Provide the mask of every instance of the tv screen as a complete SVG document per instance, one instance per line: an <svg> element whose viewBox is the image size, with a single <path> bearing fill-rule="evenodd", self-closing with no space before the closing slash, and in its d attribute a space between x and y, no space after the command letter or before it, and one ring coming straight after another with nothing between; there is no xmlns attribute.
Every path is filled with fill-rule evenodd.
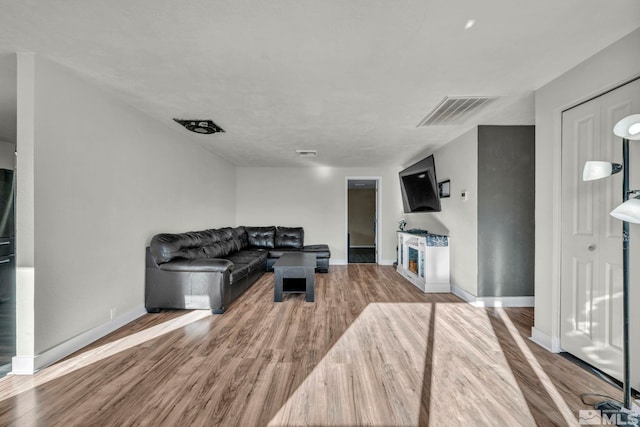
<svg viewBox="0 0 640 427"><path fill-rule="evenodd" d="M438 194L437 179L434 158L433 154L405 169L399 173L404 212L406 213L423 212L437 212L441 211L440 200Z"/></svg>

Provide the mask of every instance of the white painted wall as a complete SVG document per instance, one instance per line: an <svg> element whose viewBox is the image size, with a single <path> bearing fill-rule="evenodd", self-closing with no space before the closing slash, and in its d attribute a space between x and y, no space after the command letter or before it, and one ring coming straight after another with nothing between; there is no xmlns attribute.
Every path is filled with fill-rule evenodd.
<svg viewBox="0 0 640 427"><path fill-rule="evenodd" d="M640 75L640 57L637 53L640 45L640 28L565 73L536 91L535 101L536 149L536 231L535 302L535 325L532 334L537 341L557 351L559 344L559 325L560 218L561 136L561 114L562 110L588 99Z"/></svg>
<svg viewBox="0 0 640 427"><path fill-rule="evenodd" d="M386 168L332 168L324 167L302 168L275 168L241 167L236 168L237 201L236 206L236 225L264 225L303 226L305 230L305 244L328 244L332 254L331 263L345 263L348 257L345 252L346 240L346 177L383 177L379 194L381 206L380 237L380 263L391 263L396 261L396 233L402 208L398 177L399 166Z"/></svg>
<svg viewBox="0 0 640 427"><path fill-rule="evenodd" d="M235 221L235 167L190 141L181 133L148 117L64 67L36 55L35 72L35 353L41 353L79 334L108 322L112 307L120 314L142 306L144 299L144 251L152 236L159 232L178 232L233 225Z"/></svg>
<svg viewBox="0 0 640 427"><path fill-rule="evenodd" d="M478 130L476 127L445 145L433 153L436 166L436 172L438 181L450 179L451 198L441 199L442 212L433 213L423 213L405 214L408 228L421 228L437 234L445 234L450 236L450 271L451 283L461 288L472 295L477 297L478 271L478 246L477 242L478 228L477 180L478 168ZM467 190L468 200L462 200L460 196L461 190ZM419 161L422 157L413 160Z"/></svg>

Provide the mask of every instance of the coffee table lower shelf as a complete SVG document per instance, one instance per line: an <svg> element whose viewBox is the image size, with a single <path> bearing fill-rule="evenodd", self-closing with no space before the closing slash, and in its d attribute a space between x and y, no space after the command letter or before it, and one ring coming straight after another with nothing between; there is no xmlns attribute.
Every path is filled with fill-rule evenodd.
<svg viewBox="0 0 640 427"><path fill-rule="evenodd" d="M314 302L315 297L314 294L316 259L316 255L312 253L290 253L283 254L273 266L275 279L274 294L274 302L282 302L283 297L283 293L306 293L306 302Z"/></svg>

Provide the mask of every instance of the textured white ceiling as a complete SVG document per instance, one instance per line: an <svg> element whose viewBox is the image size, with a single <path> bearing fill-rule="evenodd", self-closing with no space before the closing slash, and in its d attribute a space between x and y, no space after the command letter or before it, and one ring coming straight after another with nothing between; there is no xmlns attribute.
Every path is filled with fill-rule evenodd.
<svg viewBox="0 0 640 427"><path fill-rule="evenodd" d="M442 145L477 124L533 124L533 91L634 29L640 27L640 0L439 0L353 0L347 1L295 0L245 1L237 0L76 0L54 1L0 0L0 55L25 50L40 53L83 74L121 95L125 100L169 126L178 126L171 118L210 118L227 131L223 134L188 136L237 165L264 166L324 165L347 166L402 165L418 154ZM416 128L417 124L447 95L486 95L502 97L460 125ZM318 158L304 160L296 158L295 149L318 149ZM9 116L0 112L0 126L5 126ZM477 22L471 29L463 29L470 18Z"/></svg>

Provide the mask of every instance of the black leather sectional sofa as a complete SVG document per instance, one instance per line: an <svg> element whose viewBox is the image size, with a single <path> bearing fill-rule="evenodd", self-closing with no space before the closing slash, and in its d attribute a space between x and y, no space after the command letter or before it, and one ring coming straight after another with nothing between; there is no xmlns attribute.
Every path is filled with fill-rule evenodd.
<svg viewBox="0 0 640 427"><path fill-rule="evenodd" d="M254 283L266 271L271 271L275 262L283 253L300 251L315 253L317 258L316 271L326 273L329 268L330 251L327 245L304 245L304 230L300 227L242 227L214 229L176 234L161 234L155 235L146 251L145 304L147 312L158 312L161 308L180 309L210 309L215 313L223 313L227 306Z"/></svg>

